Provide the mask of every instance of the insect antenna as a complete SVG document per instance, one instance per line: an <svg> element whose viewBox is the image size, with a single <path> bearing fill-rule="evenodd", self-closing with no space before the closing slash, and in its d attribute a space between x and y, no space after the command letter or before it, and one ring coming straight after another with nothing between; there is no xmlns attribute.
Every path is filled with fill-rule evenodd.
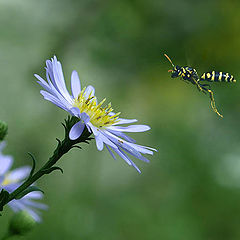
<svg viewBox="0 0 240 240"><path fill-rule="evenodd" d="M165 58L166 57L173 67L174 69L175 66L172 62L170 58L169 58L167 54L164 54ZM173 70L171 69L169 70L167 71L169 72L173 72Z"/></svg>

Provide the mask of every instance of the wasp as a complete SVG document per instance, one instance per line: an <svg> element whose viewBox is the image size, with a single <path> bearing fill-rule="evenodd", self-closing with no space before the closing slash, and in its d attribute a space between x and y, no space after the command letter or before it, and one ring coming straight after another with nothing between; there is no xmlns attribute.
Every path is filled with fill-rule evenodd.
<svg viewBox="0 0 240 240"><path fill-rule="evenodd" d="M197 72L194 68L186 66L182 67L177 65L175 66L169 57L165 54L164 55L172 65L173 69L168 70L168 72L172 72L171 77L173 78L180 77L180 79L188 83L191 83L196 86L199 91L204 93L205 94L209 94L210 99L210 103L213 110L218 116L223 117L218 111L215 104L214 95L212 90L210 84L203 83L206 81L209 82L236 82L236 81L232 75L228 73L224 72L219 72L215 71L207 72L203 73L199 78L199 76Z"/></svg>

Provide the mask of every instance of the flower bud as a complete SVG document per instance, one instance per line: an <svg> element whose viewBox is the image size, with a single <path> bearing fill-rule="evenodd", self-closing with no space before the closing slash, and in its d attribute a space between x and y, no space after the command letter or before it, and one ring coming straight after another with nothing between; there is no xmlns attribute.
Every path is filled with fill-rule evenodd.
<svg viewBox="0 0 240 240"><path fill-rule="evenodd" d="M35 220L32 217L28 212L24 211L19 211L21 212L17 212L12 218L10 222L9 229L9 233L12 235L24 235L33 229L36 224Z"/></svg>
<svg viewBox="0 0 240 240"><path fill-rule="evenodd" d="M1 121L0 122L0 141L2 141L5 137L7 134L8 130L8 126L5 122Z"/></svg>

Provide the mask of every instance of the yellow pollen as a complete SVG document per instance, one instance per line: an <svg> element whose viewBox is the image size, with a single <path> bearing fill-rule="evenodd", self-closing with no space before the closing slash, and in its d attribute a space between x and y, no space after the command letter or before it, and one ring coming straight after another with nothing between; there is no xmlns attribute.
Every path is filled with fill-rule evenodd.
<svg viewBox="0 0 240 240"><path fill-rule="evenodd" d="M112 106L111 108L111 103L104 107L102 107L103 103L107 100L106 99L105 97L99 104L97 104L96 97L92 95L92 91L89 95L87 99L86 96L85 91L85 87L80 93L77 98L74 99L73 107L77 107L80 111L81 113L85 113L90 117L90 121L93 125L94 126L98 128L102 128L110 126L115 123L119 121L118 118L120 112L117 113L111 116L109 115L113 110Z"/></svg>

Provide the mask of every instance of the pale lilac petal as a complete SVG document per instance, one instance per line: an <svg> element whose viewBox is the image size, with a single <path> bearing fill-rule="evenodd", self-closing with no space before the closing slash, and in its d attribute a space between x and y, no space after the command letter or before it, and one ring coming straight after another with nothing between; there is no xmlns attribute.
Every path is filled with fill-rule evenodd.
<svg viewBox="0 0 240 240"><path fill-rule="evenodd" d="M36 82L40 85L46 90L51 93L53 93L52 89L48 86L50 85L44 84L42 82L38 81Z"/></svg>
<svg viewBox="0 0 240 240"><path fill-rule="evenodd" d="M84 96L86 99L95 95L95 90L93 86L89 85L84 92Z"/></svg>
<svg viewBox="0 0 240 240"><path fill-rule="evenodd" d="M24 199L24 205L35 208L43 210L47 210L48 208L48 206L42 203L36 202L26 199L22 198Z"/></svg>
<svg viewBox="0 0 240 240"><path fill-rule="evenodd" d="M21 167L11 171L12 172L9 172L7 176L7 180L11 183L13 183L21 181L27 177L29 176L31 169L31 167L27 166L23 166L25 167Z"/></svg>
<svg viewBox="0 0 240 240"><path fill-rule="evenodd" d="M107 131L103 132L108 136L110 140L121 147L128 149L128 151L133 152L140 152L145 154L149 154L153 155L153 151L157 151L156 149L144 146L143 146L136 144L128 142L120 138L119 138L113 134Z"/></svg>
<svg viewBox="0 0 240 240"><path fill-rule="evenodd" d="M0 151L1 153L6 146L6 142L5 141L1 141L3 142L0 142Z"/></svg>
<svg viewBox="0 0 240 240"><path fill-rule="evenodd" d="M132 162L129 160L130 159L125 156L124 155L123 153L122 155L122 151L121 153L119 149L113 149L113 151L117 153L128 165L132 166Z"/></svg>
<svg viewBox="0 0 240 240"><path fill-rule="evenodd" d="M44 99L45 99L53 103L60 108L61 108L66 111L69 111L67 107L66 106L62 104L62 102L55 97L49 93L43 90L42 90L39 92L43 95Z"/></svg>
<svg viewBox="0 0 240 240"><path fill-rule="evenodd" d="M91 123L90 121L87 125L91 128L91 130L93 133L95 137L99 135L100 133L99 129L95 127L91 124Z"/></svg>
<svg viewBox="0 0 240 240"><path fill-rule="evenodd" d="M78 117L79 117L81 113L80 114L80 109L76 107L74 107L70 109L72 115Z"/></svg>
<svg viewBox="0 0 240 240"><path fill-rule="evenodd" d="M128 119L118 118L118 121L112 125L126 124L128 124L133 123L139 121L136 119Z"/></svg>
<svg viewBox="0 0 240 240"><path fill-rule="evenodd" d="M43 193L39 191L35 191L31 192L25 196L24 195L24 199L26 196L26 198L37 199L42 199L43 197Z"/></svg>
<svg viewBox="0 0 240 240"><path fill-rule="evenodd" d="M71 102L71 97L68 92L66 88L64 77L63 75L61 63L58 61L55 55L52 62L53 66L53 74L55 81L56 84L60 92L67 101Z"/></svg>
<svg viewBox="0 0 240 240"><path fill-rule="evenodd" d="M84 112L80 114L80 117L82 121L84 121L85 124L89 123L90 119L89 115L86 113Z"/></svg>
<svg viewBox="0 0 240 240"><path fill-rule="evenodd" d="M118 126L112 126L108 127L108 129L116 131L127 132L142 132L147 131L151 128L149 126L145 125L131 125L126 127Z"/></svg>
<svg viewBox="0 0 240 240"><path fill-rule="evenodd" d="M131 143L137 143L135 142L137 141L132 138L121 132L110 130L108 128L108 131L117 136L122 138Z"/></svg>
<svg viewBox="0 0 240 240"><path fill-rule="evenodd" d="M149 159L148 159L140 154L141 153L137 154L132 153L134 152L127 151L129 150L125 148L124 150L128 153L137 158L145 162L149 163L150 162Z"/></svg>
<svg viewBox="0 0 240 240"><path fill-rule="evenodd" d="M7 204L12 208L12 210L15 212L22 211L26 211L32 216L35 221L40 222L41 220L41 219L38 213L29 207L27 207L21 199L19 200L13 200Z"/></svg>
<svg viewBox="0 0 240 240"><path fill-rule="evenodd" d="M113 148L119 148L110 140L101 132L104 132L100 130L100 134L98 135L101 135L101 138L103 142Z"/></svg>
<svg viewBox="0 0 240 240"><path fill-rule="evenodd" d="M47 71L46 75L49 85L49 86L51 89L50 93L54 95L55 96L66 105L72 105L73 101L73 100L70 96L70 99L66 99L54 84L52 82L54 81L50 81L48 72Z"/></svg>
<svg viewBox="0 0 240 240"><path fill-rule="evenodd" d="M89 133L92 133L91 126L90 128L89 124L86 124L87 130L88 128Z"/></svg>
<svg viewBox="0 0 240 240"><path fill-rule="evenodd" d="M101 134L99 134L99 135L95 137L97 149L100 151L102 151L104 146L103 141L101 137Z"/></svg>
<svg viewBox="0 0 240 240"><path fill-rule="evenodd" d="M47 60L46 63L47 67L46 68L46 76L51 92L49 92L53 94L60 100L64 102L64 105L66 105L65 101L71 104L73 100L66 88L66 87L62 71L62 68L60 62L58 62L56 57L54 55L54 57L52 60L52 61Z"/></svg>
<svg viewBox="0 0 240 240"><path fill-rule="evenodd" d="M46 71L46 75L48 83L50 84L50 78L51 80L53 85L57 90L58 88L55 81L53 74L53 66L52 61L48 60L46 62L46 69L45 67Z"/></svg>
<svg viewBox="0 0 240 240"><path fill-rule="evenodd" d="M35 74L33 75L40 81L37 81L40 85L48 91L51 92L51 87L47 84L45 80L40 77L39 75Z"/></svg>
<svg viewBox="0 0 240 240"><path fill-rule="evenodd" d="M40 216L36 211L29 208L26 209L26 210L32 217L35 221L39 223L39 222L43 221L42 220Z"/></svg>
<svg viewBox="0 0 240 240"><path fill-rule="evenodd" d="M74 99L75 97L76 99L81 91L81 87L79 77L77 71L74 70L71 75L71 88Z"/></svg>
<svg viewBox="0 0 240 240"><path fill-rule="evenodd" d="M13 158L11 156L5 155L0 155L0 176L6 174L7 170L8 172L11 167L13 163Z"/></svg>
<svg viewBox="0 0 240 240"><path fill-rule="evenodd" d="M110 154L113 158L115 160L117 160L115 156L111 150L110 147L109 147L106 145L105 145Z"/></svg>
<svg viewBox="0 0 240 240"><path fill-rule="evenodd" d="M119 150L125 158L129 160L134 168L140 173L142 172L140 170L131 159L120 149Z"/></svg>
<svg viewBox="0 0 240 240"><path fill-rule="evenodd" d="M80 137L84 129L85 125L85 124L80 121L76 123L71 129L69 133L69 137L71 140L75 140Z"/></svg>
<svg viewBox="0 0 240 240"><path fill-rule="evenodd" d="M14 191L16 189L22 184L20 183L14 183L8 182L8 180L6 176L5 175L5 179L3 179L7 181L7 184L5 184L3 180L2 185L2 187L10 193Z"/></svg>
<svg viewBox="0 0 240 240"><path fill-rule="evenodd" d="M156 149L144 146L143 146L136 144L129 143L129 145L133 147L138 151L142 153L147 154L153 155L153 151L157 152L157 151Z"/></svg>
<svg viewBox="0 0 240 240"><path fill-rule="evenodd" d="M12 201L8 203L8 206L15 212L22 210L20 209L19 209L18 205L15 204L15 201L17 200L12 200Z"/></svg>
<svg viewBox="0 0 240 240"><path fill-rule="evenodd" d="M0 176L0 189L1 191L1 186L4 179L4 176Z"/></svg>
<svg viewBox="0 0 240 240"><path fill-rule="evenodd" d="M135 144L131 144L131 145L130 147L130 143L118 137L107 131L104 131L104 133L106 136L107 137L113 142L117 145L122 148L124 148L128 149L128 151L132 152L136 155L141 154L134 148Z"/></svg>

